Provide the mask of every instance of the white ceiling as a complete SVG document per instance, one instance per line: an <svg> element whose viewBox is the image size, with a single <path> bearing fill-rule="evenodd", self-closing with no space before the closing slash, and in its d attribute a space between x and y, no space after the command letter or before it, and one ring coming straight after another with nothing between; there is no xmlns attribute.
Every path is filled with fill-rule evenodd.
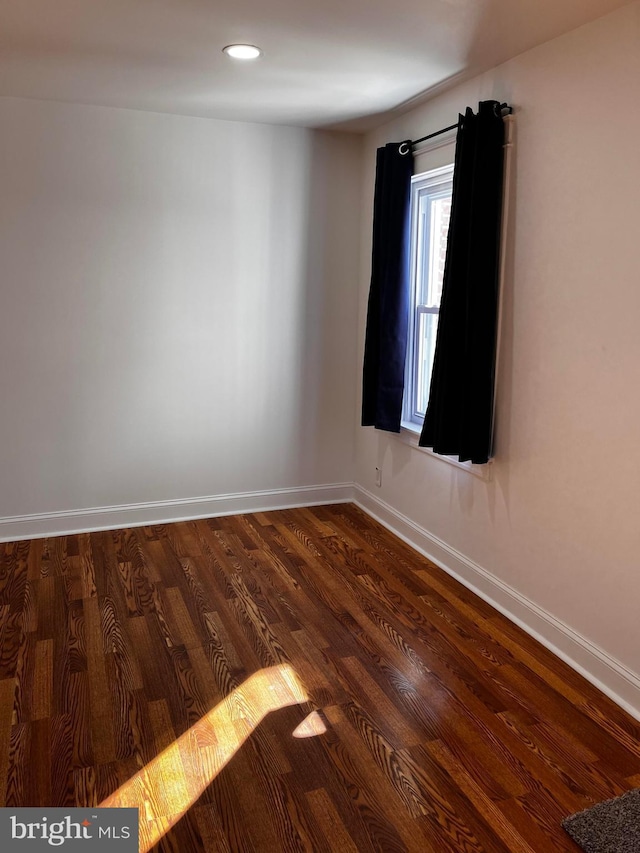
<svg viewBox="0 0 640 853"><path fill-rule="evenodd" d="M60 100L207 117L312 126L337 126L361 129L377 123L384 113L421 94L479 72L625 4L630 0L318 0L134 0L0 0L0 95ZM255 63L238 64L220 53L223 46L237 41L258 44L265 55Z"/></svg>

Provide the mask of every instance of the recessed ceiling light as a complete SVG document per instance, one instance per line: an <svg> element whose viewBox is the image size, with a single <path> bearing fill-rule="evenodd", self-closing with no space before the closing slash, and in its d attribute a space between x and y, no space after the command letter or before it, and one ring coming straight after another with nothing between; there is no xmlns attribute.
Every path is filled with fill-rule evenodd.
<svg viewBox="0 0 640 853"><path fill-rule="evenodd" d="M257 59L262 53L261 49L253 45L245 44L233 44L224 47L223 52L234 59L247 60Z"/></svg>

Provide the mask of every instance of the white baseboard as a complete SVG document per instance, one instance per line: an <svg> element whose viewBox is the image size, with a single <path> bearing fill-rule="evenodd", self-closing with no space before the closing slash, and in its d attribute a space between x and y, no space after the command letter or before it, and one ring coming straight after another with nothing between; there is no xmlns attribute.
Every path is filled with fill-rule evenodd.
<svg viewBox="0 0 640 853"><path fill-rule="evenodd" d="M354 485L355 502L363 510L511 620L578 672L636 719L640 720L640 675L625 666L602 649L504 582L359 485Z"/></svg>
<svg viewBox="0 0 640 853"><path fill-rule="evenodd" d="M210 496L170 501L164 501L93 508L87 509L0 518L0 542L88 532L102 530L173 522L192 519L306 506L347 502L353 500L353 483L339 483Z"/></svg>

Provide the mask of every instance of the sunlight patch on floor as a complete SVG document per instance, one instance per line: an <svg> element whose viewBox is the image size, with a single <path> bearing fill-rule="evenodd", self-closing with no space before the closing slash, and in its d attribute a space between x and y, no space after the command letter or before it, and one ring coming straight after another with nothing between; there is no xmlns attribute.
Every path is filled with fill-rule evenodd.
<svg viewBox="0 0 640 853"><path fill-rule="evenodd" d="M293 668L284 664L261 670L251 676L165 750L101 803L100 807L135 807L139 808L140 853L147 853L193 804L268 713L290 706L309 702L309 696ZM326 727L317 712L313 712L292 732L295 738L311 737L326 732Z"/></svg>

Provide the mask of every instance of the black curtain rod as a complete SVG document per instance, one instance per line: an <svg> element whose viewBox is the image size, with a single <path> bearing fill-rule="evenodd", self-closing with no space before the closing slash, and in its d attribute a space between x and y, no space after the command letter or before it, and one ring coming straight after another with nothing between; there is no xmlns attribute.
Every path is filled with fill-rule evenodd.
<svg viewBox="0 0 640 853"><path fill-rule="evenodd" d="M407 140L401 143L399 147L399 153L404 154L408 154L410 149L425 141L438 136L459 127L459 122L456 123L415 140ZM507 116L513 112L513 108L509 105L503 102L500 106L501 112L506 112ZM402 149L406 146L405 150Z"/></svg>

